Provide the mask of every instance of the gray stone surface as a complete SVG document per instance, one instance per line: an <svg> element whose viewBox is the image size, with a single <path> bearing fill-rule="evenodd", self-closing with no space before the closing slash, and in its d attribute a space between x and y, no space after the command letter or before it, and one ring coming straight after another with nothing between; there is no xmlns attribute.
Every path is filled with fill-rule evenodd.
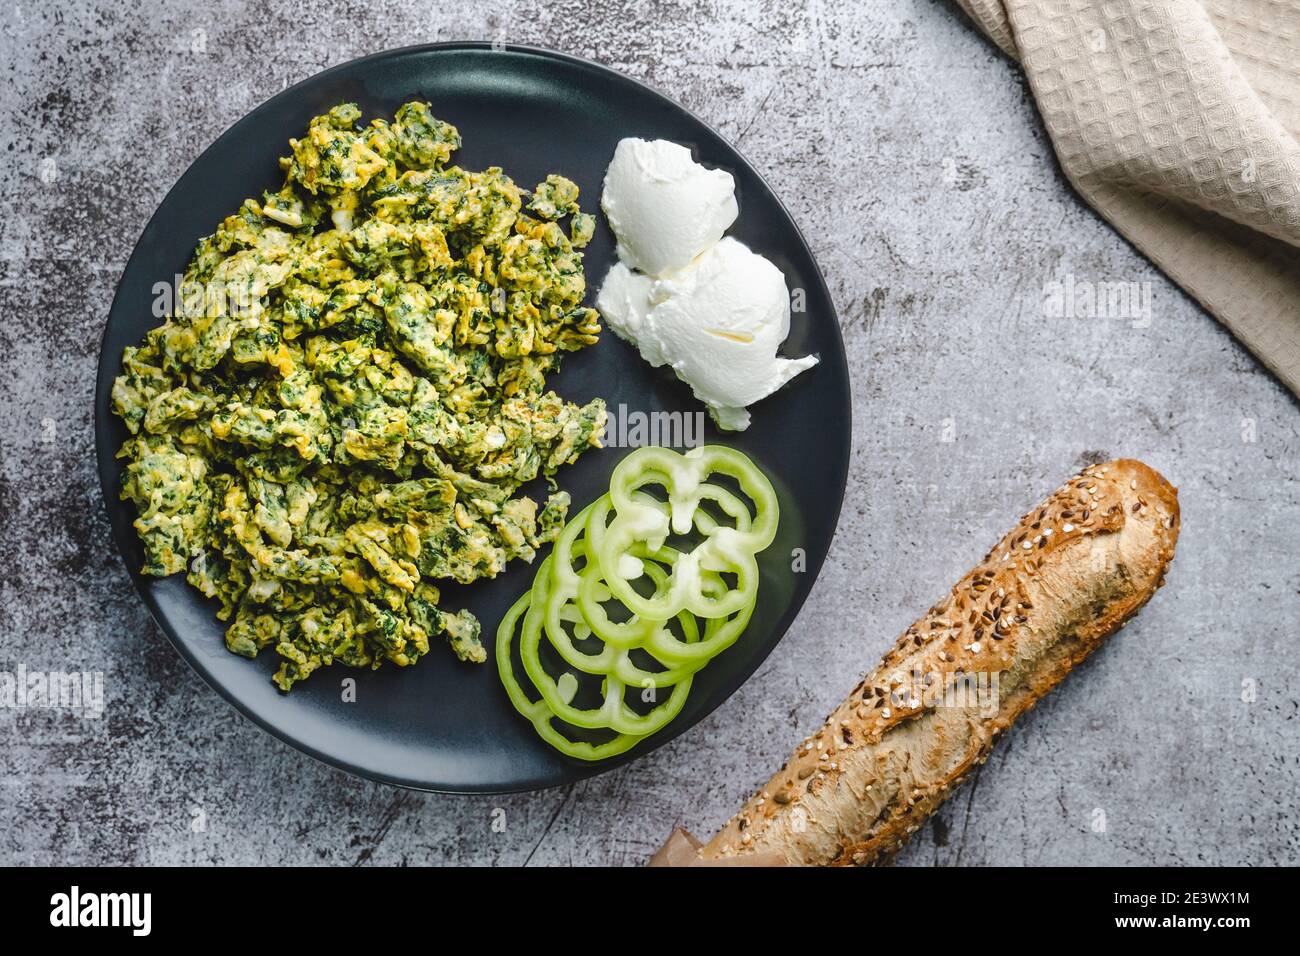
<svg viewBox="0 0 1300 956"><path fill-rule="evenodd" d="M1168 585L1135 622L1029 716L901 857L901 864L1300 863L1300 406L1229 335L1076 200L1058 172L1023 79L947 3L916 0L644 2L213 2L36 4L22 0L0 17L0 199L0 669L103 671L107 713L97 722L59 713L0 711L0 863L241 863L640 864L675 823L705 834L721 823L903 629L1024 510L1088 459L1141 456L1180 486L1185 529ZM495 38L547 46L596 59L655 85L719 128L770 179L815 248L840 312L853 380L855 442L848 498L833 552L806 608L780 647L739 693L691 732L635 764L564 790L500 798L429 797L365 782L318 764L256 729L201 685L150 621L111 545L93 467L90 397L98 341L114 284L140 229L167 188L220 131L274 92L331 64L387 47L454 38ZM1148 319L1045 316L1044 291L1068 276L1080 287L1136 282Z"/></svg>

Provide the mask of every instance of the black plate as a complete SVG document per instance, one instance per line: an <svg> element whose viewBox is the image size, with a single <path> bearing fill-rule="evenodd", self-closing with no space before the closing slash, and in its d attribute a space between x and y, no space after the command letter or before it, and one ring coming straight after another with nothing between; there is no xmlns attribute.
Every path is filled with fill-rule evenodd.
<svg viewBox="0 0 1300 956"><path fill-rule="evenodd" d="M205 680L249 718L302 751L348 771L397 785L435 791L492 792L534 789L572 782L633 759L691 727L733 693L776 646L805 600L829 547L844 494L850 443L850 399L844 351L833 306L814 259L789 214L751 166L708 126L660 94L604 67L546 51L454 43L384 52L332 68L281 93L235 124L198 158L168 194L145 229L120 280L102 343L95 397L96 442L100 474L114 536L145 602L170 640ZM805 290L807 310L794 315L785 355L819 354L820 364L753 409L753 423L746 433L721 436L709 425L707 439L740 447L768 473L781 499L778 540L760 558L762 588L753 621L738 643L699 674L684 710L666 729L623 756L595 764L569 760L550 749L510 707L493 665L462 665L442 646L414 667L362 672L339 667L322 670L284 696L269 681L278 660L268 651L254 663L228 653L212 606L178 576L160 580L138 575L143 555L131 525L134 508L118 499L120 464L114 457L126 430L110 410L109 394L125 346L137 343L158 320L152 316L153 286L183 272L196 243L247 197L281 185L277 159L313 116L342 101L355 101L368 118L387 117L412 97L429 100L436 115L458 126L465 142L454 161L472 170L498 164L521 186L530 187L552 171L571 177L581 187L584 208L596 212L605 168L620 137L663 138L690 145L699 161L734 174L741 217L730 232L781 267L791 288ZM559 394L579 402L603 395L612 410L696 412L700 407L670 372L652 369L625 343L606 332L598 345L570 357L553 382ZM497 579L444 590L448 607L468 606L480 617L488 645L503 612L532 580L534 568L517 563ZM623 449L593 450L558 476L578 508L602 494ZM590 302L614 256L612 236L599 214L600 225L585 257ZM341 702L340 679L357 678L357 703ZM792 572L792 549L806 553L806 569Z"/></svg>

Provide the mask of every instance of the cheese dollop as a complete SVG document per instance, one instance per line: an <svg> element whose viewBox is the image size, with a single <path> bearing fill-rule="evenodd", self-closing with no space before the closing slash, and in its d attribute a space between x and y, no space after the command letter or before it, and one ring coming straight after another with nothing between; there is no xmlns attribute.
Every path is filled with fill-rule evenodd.
<svg viewBox="0 0 1300 956"><path fill-rule="evenodd" d="M694 162L688 149L670 141L626 138L619 142L605 176L601 205L617 239L619 257L629 265L645 273L656 276L685 266L720 239L738 215L733 178L727 171L706 168Z"/></svg>
<svg viewBox="0 0 1300 956"><path fill-rule="evenodd" d="M783 274L773 263L738 240L722 235L737 215L732 176L723 171L707 169L694 162L686 148L661 140L624 139L619 143L606 176L602 205L618 240L619 261L609 270L595 304L612 330L635 345L651 366L669 366L707 407L720 429L743 430L751 423L747 406L763 399L818 361L814 355L790 360L775 355L790 330L790 299Z"/></svg>

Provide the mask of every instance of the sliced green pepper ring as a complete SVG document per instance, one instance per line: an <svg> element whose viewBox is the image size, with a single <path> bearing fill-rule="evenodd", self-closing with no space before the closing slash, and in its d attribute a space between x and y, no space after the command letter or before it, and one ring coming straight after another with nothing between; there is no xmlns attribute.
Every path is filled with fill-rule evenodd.
<svg viewBox="0 0 1300 956"><path fill-rule="evenodd" d="M726 446L711 445L693 449L683 456L666 448L652 447L643 448L623 459L613 472L609 494L615 511L621 516L634 514L638 503L634 496L640 488L658 483L667 491L672 530L679 534L689 533L700 499L700 488L711 474L721 474L732 478L754 504L754 515L749 527L736 530L743 547L755 553L767 548L775 537L779 508L774 489L765 474L744 455Z"/></svg>
<svg viewBox="0 0 1300 956"><path fill-rule="evenodd" d="M765 548L774 537L778 505L770 483L752 462L739 453L721 446L709 446L681 455L664 448L643 448L622 460L611 479L610 506L588 512L589 554L604 570L611 592L639 618L666 619L686 609L706 618L731 616L753 600L757 584L756 551ZM650 598L641 597L615 569L617 557L642 540L655 550L671 531L683 536L695 528L705 535L705 540L675 562L667 594L658 593ZM702 587L702 570L736 574L738 582L734 591L706 597ZM745 503L726 489L703 480L714 473L731 476L754 503L756 513L751 522ZM737 522L735 527L723 527L699 505L708 498ZM664 488L670 501L666 507L641 489L657 484ZM616 514L612 523L606 526L604 516L612 508Z"/></svg>
<svg viewBox="0 0 1300 956"><path fill-rule="evenodd" d="M553 555L546 558L539 567L530 593L533 608L538 609L549 640L569 665L589 674L605 674L613 667L616 659L617 648L606 642L598 654L590 654L576 647L563 625L563 621L569 618L564 613L564 608L570 604L563 596L557 596L558 589L554 585L553 567L555 562Z"/></svg>
<svg viewBox="0 0 1300 956"><path fill-rule="evenodd" d="M642 618L635 616L625 622L615 622L610 619L602 604L613 597L600 564L592 560L580 574L575 599L579 611L594 634L605 642L624 647L641 646L648 634ZM655 584L655 596L661 594L669 579L669 572L664 570L664 565L670 568L680 553L666 546L652 552L643 543L636 543L624 555L639 562L641 572Z"/></svg>
<svg viewBox="0 0 1300 956"><path fill-rule="evenodd" d="M648 636L644 649L665 666L689 667L694 666L702 667L713 658L736 642L747 626L752 616L756 602L750 602L732 616L707 619L702 639L697 642L683 642L668 630L657 631Z"/></svg>
<svg viewBox="0 0 1300 956"><path fill-rule="evenodd" d="M498 668L511 700L542 738L568 756L594 761L623 752L673 719L684 706L695 672L737 640L751 619L757 600L758 572L756 554L774 540L778 504L769 480L742 454L718 445L680 455L662 448L639 448L616 467L610 491L574 516L558 536L552 555L540 564L532 587L503 618L497 634ZM600 678L601 704L588 709L572 705L583 674ZM625 694L662 688L673 688L664 702L642 697L652 708L645 714L629 707ZM564 662L558 675L548 674L542 661L543 638ZM614 735L600 744L571 739L587 729ZM692 535L693 546L684 551L666 544L670 535ZM615 600L630 613L626 621L613 621L607 608ZM525 674L516 676L512 656L515 638ZM594 655L578 648L591 637L601 644ZM539 698L533 701L520 682L525 677ZM716 474L730 479L726 485L707 480ZM638 664L632 654L641 653L652 663Z"/></svg>
<svg viewBox="0 0 1300 956"><path fill-rule="evenodd" d="M678 667L666 663L664 671L648 671L638 666L630 657L630 651L644 647L657 630L667 631L668 646L690 645L699 640L699 627L694 615L682 611L677 617L686 641L678 640L665 622L632 620L614 625L597 602L601 620L618 629L617 633L607 637L581 609L567 589L554 584L554 574L550 576L551 588L542 586L547 577L547 562L553 560L553 556L542 563L531 594L533 605L543 607L541 616L546 637L567 664L590 674L613 674L628 686L645 688L673 686L705 664L707 659L688 655ZM602 640L604 646L599 654L588 654L577 647L564 626L565 622L581 624ZM606 600L610 596L599 576L599 569L593 562L583 569L581 589L590 579L596 583L587 589ZM667 572L651 562L644 564L646 574L661 585L667 580ZM585 546L580 540L574 546L575 555Z"/></svg>
<svg viewBox="0 0 1300 956"><path fill-rule="evenodd" d="M640 619L666 620L686 610L705 618L728 617L756 601L758 582L758 566L754 555L748 551L710 547L711 537L690 552L680 554L673 562L667 588L661 588L649 597L640 595L627 579L609 569L616 568L619 555L630 553L637 543L636 531L618 517L607 527L599 547L594 553L594 560L604 573L605 582L614 596ZM729 573L736 575L736 586L720 594L711 589L711 595L705 595L703 575ZM719 534L729 529L719 529Z"/></svg>
<svg viewBox="0 0 1300 956"><path fill-rule="evenodd" d="M572 740L562 734L554 725L555 715L549 710L544 699L530 700L516 678L511 659L511 650L519 620L529 611L532 592L527 590L509 609L498 627L495 651L500 678L510 700L518 712L530 721L538 734L555 749L573 758L588 761L602 760L625 752L641 740L642 736L619 734L610 740L599 744Z"/></svg>
<svg viewBox="0 0 1300 956"><path fill-rule="evenodd" d="M631 659L629 651L620 651L611 673L628 687L646 690L675 686L685 680L699 670L708 662L708 658L674 664L660 661L666 668L662 671L647 671L640 667ZM698 628L691 617L694 634L698 640ZM672 641L677 642L677 638L672 635ZM686 643L688 647L694 645Z"/></svg>
<svg viewBox="0 0 1300 956"><path fill-rule="evenodd" d="M563 625L566 618L566 609L580 610L575 604L585 574L599 575L601 569L593 562L588 562L581 575L574 577L572 585L558 580L553 566L549 567L547 563L555 561L553 556L543 562L534 585L534 603L543 608L543 618L548 637L570 663L590 673L603 673L609 669L609 652L618 649L628 649L641 646L647 634L660 622L632 619L618 632L609 637L598 635L608 646L598 655L588 655L576 649ZM585 542L574 543L571 554L582 555L585 551ZM667 581L666 572L658 571L658 580L661 586ZM549 580L543 584L542 578L549 572ZM583 621L583 626L590 627L590 621ZM572 656L567 652L573 647ZM588 667L584 660L593 665Z"/></svg>
<svg viewBox="0 0 1300 956"><path fill-rule="evenodd" d="M628 623L611 621L602 603L612 597L597 565L592 564L583 570L577 598L578 611L595 636L602 640L630 644L633 639L640 639L642 648L666 667L698 669L736 640L747 624L753 609L752 602L732 616L706 619L703 640L699 636L699 626L695 615L684 610L676 617L682 624L685 641L681 640L665 625L644 634L629 627ZM643 545L637 545L631 553L641 559L647 574L653 577L661 589L663 572L659 564L671 564L679 553L666 546L651 554ZM720 594L728 591L726 583L716 573L704 572L706 594Z"/></svg>
<svg viewBox="0 0 1300 956"><path fill-rule="evenodd" d="M591 504L588 509L584 509L584 536L590 552L598 550L603 539L613 508L610 496L606 494ZM662 515L662 520L656 520L656 524L663 524L666 528L668 519L668 505L647 494L638 492L635 496L637 503L649 509L657 509Z"/></svg>
<svg viewBox="0 0 1300 956"><path fill-rule="evenodd" d="M542 665L539 652L543 629L543 614L535 603L531 603L524 616L520 639L520 657L527 675L553 714L560 719L577 727L590 729L607 728L619 733L644 736L661 728L682 710L693 678L689 674L675 685L668 700L657 705L645 714L639 714L627 706L624 695L628 684L608 672L602 685L603 702L599 708L587 709L574 707Z"/></svg>
<svg viewBox="0 0 1300 956"><path fill-rule="evenodd" d="M589 515L603 502L609 501L606 495L587 506L566 524L555 542L551 557L551 576L554 581L576 589L580 569L575 567L575 560L581 558L586 559L586 550L575 550L575 545L579 544L579 537L584 533Z"/></svg>

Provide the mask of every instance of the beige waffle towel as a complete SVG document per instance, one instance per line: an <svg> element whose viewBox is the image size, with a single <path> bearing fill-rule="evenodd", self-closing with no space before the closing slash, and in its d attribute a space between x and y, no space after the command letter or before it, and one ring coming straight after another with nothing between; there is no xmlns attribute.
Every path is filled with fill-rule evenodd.
<svg viewBox="0 0 1300 956"><path fill-rule="evenodd" d="M989 37L1023 65L1065 174L1090 205L1226 326L1295 393L1300 396L1300 106L1300 0L956 0Z"/></svg>

